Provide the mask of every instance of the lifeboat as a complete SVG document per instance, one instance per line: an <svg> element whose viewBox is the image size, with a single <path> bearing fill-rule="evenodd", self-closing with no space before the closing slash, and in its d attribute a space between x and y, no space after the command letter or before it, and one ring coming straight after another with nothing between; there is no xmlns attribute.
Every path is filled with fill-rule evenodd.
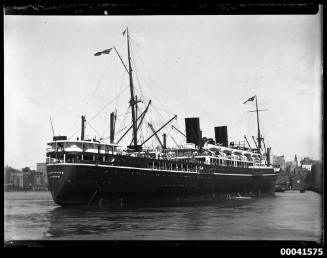
<svg viewBox="0 0 327 258"><path fill-rule="evenodd" d="M213 151L220 151L222 147L220 146L215 145L211 144L206 144L206 149Z"/></svg>
<svg viewBox="0 0 327 258"><path fill-rule="evenodd" d="M234 149L232 152L234 155L242 155L243 154L243 150Z"/></svg>
<svg viewBox="0 0 327 258"><path fill-rule="evenodd" d="M247 151L243 151L242 154L243 155L247 157L252 157L250 156L254 153Z"/></svg>
<svg viewBox="0 0 327 258"><path fill-rule="evenodd" d="M233 150L233 149L225 147L221 147L221 151L224 153L228 154L232 154Z"/></svg>
<svg viewBox="0 0 327 258"><path fill-rule="evenodd" d="M251 156L255 158L259 158L260 156L261 155L257 153L253 153Z"/></svg>

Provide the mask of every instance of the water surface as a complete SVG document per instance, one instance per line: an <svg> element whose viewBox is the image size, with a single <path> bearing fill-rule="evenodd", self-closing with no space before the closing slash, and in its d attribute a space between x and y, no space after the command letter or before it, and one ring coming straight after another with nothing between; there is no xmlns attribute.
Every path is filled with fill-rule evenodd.
<svg viewBox="0 0 327 258"><path fill-rule="evenodd" d="M142 206L104 207L62 208L54 203L49 192L6 192L4 196L4 218L5 240L290 240L321 241L322 221L321 195L308 191L302 194L294 190L276 194L276 196L237 200L231 200L201 204L202 203L183 205L170 205L151 207Z"/></svg>

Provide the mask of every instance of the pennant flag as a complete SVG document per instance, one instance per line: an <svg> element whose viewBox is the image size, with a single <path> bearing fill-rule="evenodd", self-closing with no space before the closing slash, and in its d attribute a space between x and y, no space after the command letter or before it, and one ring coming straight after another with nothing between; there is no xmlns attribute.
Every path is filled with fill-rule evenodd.
<svg viewBox="0 0 327 258"><path fill-rule="evenodd" d="M100 56L102 54L109 54L112 49L112 48L108 49L107 49L100 52L95 53L94 56Z"/></svg>
<svg viewBox="0 0 327 258"><path fill-rule="evenodd" d="M249 101L253 101L255 99L256 95L252 97L245 101L243 104L247 103Z"/></svg>
<svg viewBox="0 0 327 258"><path fill-rule="evenodd" d="M126 33L127 29L127 27L123 32L122 34L124 35Z"/></svg>

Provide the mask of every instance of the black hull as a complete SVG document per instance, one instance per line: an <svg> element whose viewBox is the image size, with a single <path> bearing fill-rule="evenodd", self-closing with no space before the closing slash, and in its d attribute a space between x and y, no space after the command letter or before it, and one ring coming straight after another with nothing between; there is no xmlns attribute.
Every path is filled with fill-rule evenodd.
<svg viewBox="0 0 327 258"><path fill-rule="evenodd" d="M255 175L250 174L259 169L225 167L223 172L221 167L218 173L200 173L181 171L171 171L124 167L106 166L99 166L87 164L69 164L52 164L47 166L49 186L53 199L56 203L62 206L71 205L79 205L114 202L118 200L126 202L128 200L176 198L192 197L199 196L222 196L229 197L233 194L239 194L248 196L255 195L259 195L274 194L274 188L276 176L268 172Z"/></svg>

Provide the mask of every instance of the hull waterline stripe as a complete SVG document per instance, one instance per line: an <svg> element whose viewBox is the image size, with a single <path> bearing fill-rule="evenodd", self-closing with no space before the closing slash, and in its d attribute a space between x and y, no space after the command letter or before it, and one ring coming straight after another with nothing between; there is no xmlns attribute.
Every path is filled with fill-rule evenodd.
<svg viewBox="0 0 327 258"><path fill-rule="evenodd" d="M161 171L174 173L178 173L197 174L201 174L200 172L181 171L167 170L163 170L144 168L140 168L123 166L103 165L90 164L70 163L57 163L55 164L47 164L47 166L67 166L65 165L74 166L84 166L103 167L113 168L128 169L138 170L155 171ZM237 176L257 176L257 175L249 174L238 174L216 173L212 173L215 175ZM259 176L274 176L277 174L261 174L263 175L258 175ZM207 173L202 173L202 174L206 174Z"/></svg>

